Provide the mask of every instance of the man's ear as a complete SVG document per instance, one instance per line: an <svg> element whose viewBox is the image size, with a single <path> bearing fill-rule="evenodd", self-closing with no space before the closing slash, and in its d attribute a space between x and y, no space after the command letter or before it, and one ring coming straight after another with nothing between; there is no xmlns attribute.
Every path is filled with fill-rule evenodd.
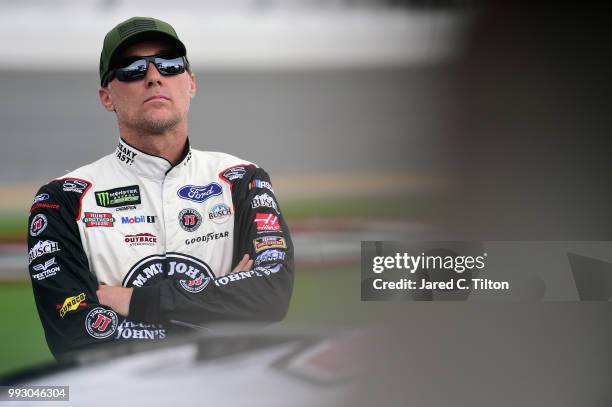
<svg viewBox="0 0 612 407"><path fill-rule="evenodd" d="M188 71L190 79L190 95L192 99L195 96L197 87L196 84L196 79L194 73L190 71Z"/></svg>
<svg viewBox="0 0 612 407"><path fill-rule="evenodd" d="M112 112L116 111L115 110L109 90L107 85L107 87L100 87L99 90L99 98L101 103L107 111Z"/></svg>

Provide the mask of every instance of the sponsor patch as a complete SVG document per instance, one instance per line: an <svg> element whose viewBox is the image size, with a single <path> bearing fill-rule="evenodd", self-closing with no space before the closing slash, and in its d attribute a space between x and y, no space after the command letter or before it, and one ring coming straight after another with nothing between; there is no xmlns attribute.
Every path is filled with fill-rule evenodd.
<svg viewBox="0 0 612 407"><path fill-rule="evenodd" d="M181 211L178 218L180 226L186 231L191 232L197 230L202 222L202 217L199 212L194 209L186 208Z"/></svg>
<svg viewBox="0 0 612 407"><path fill-rule="evenodd" d="M136 206L134 205L128 205L124 206L115 208L115 211L120 211L135 210L136 208Z"/></svg>
<svg viewBox="0 0 612 407"><path fill-rule="evenodd" d="M261 214L257 213L254 220L258 231L280 231L281 229L277 216L272 214Z"/></svg>
<svg viewBox="0 0 612 407"><path fill-rule="evenodd" d="M63 191L66 192L74 192L82 194L84 191L90 185L86 182L81 180L75 179L68 179L63 181Z"/></svg>
<svg viewBox="0 0 612 407"><path fill-rule="evenodd" d="M256 257L253 265L258 266L263 262L270 261L281 261L285 260L286 254L284 251L276 250L266 250Z"/></svg>
<svg viewBox="0 0 612 407"><path fill-rule="evenodd" d="M33 205L37 203L45 201L49 199L50 197L50 195L46 193L41 193L43 194L36 195L36 196L33 201L32 204Z"/></svg>
<svg viewBox="0 0 612 407"><path fill-rule="evenodd" d="M222 175L225 178L230 181L233 181L237 179L242 179L244 176L246 172L246 168L243 166L238 166L227 169Z"/></svg>
<svg viewBox="0 0 612 407"><path fill-rule="evenodd" d="M215 223L220 224L225 223L229 218L232 213L231 209L227 205L223 203L215 204L211 209L208 214L210 220L211 220Z"/></svg>
<svg viewBox="0 0 612 407"><path fill-rule="evenodd" d="M280 271L282 264L277 264L273 265L269 265L257 267L253 270L264 275L267 275L274 274Z"/></svg>
<svg viewBox="0 0 612 407"><path fill-rule="evenodd" d="M120 143L119 143L117 147L116 154L117 158L121 161L131 166L134 162L135 158L138 154L134 151L124 146Z"/></svg>
<svg viewBox="0 0 612 407"><path fill-rule="evenodd" d="M30 236L34 237L37 236L44 231L48 224L47 217L43 214L38 214L36 215L35 215L31 222L29 230Z"/></svg>
<svg viewBox="0 0 612 407"><path fill-rule="evenodd" d="M261 207L265 207L269 208L274 209L277 214L280 214L276 202L272 196L267 193L263 193L255 196L252 200L251 205L254 210Z"/></svg>
<svg viewBox="0 0 612 407"><path fill-rule="evenodd" d="M85 319L85 327L89 335L97 339L102 339L110 337L117 330L118 324L118 316L114 311L100 307L96 307L88 313Z"/></svg>
<svg viewBox="0 0 612 407"><path fill-rule="evenodd" d="M83 293L78 294L78 295L66 298L61 306L58 303L57 307L59 310L59 314L62 318L69 312L76 311L80 307L87 306L84 302L87 296Z"/></svg>
<svg viewBox="0 0 612 407"><path fill-rule="evenodd" d="M186 291L192 293L196 293L204 290L214 276L210 267L203 261L188 255L176 253L168 253L165 255L158 255L150 256L142 260L131 268L124 280L123 285L127 287L141 287L153 284L167 277L179 280L181 287Z"/></svg>
<svg viewBox="0 0 612 407"><path fill-rule="evenodd" d="M253 179L249 184L249 189L256 189L258 188L262 189L266 189L274 193L274 191L270 182L268 181L261 180L257 179Z"/></svg>
<svg viewBox="0 0 612 407"><path fill-rule="evenodd" d="M36 203L34 204L33 204L30 210L31 213L35 211L35 210L39 208L54 209L59 209L61 205L57 204L47 203Z"/></svg>
<svg viewBox="0 0 612 407"><path fill-rule="evenodd" d="M141 199L138 185L134 185L130 186L122 187L103 191L96 191L95 196L96 202L98 206L109 208L114 208L129 205L136 205L141 204Z"/></svg>
<svg viewBox="0 0 612 407"><path fill-rule="evenodd" d="M28 257L29 259L29 265L35 260L40 257L47 254L60 251L58 242L47 240L39 241L30 249Z"/></svg>
<svg viewBox="0 0 612 407"><path fill-rule="evenodd" d="M223 238L229 237L229 231L225 231L225 232L216 233L212 232L210 232L205 235L200 236L193 238L185 240L185 244L188 245L196 243L204 243Z"/></svg>
<svg viewBox="0 0 612 407"><path fill-rule="evenodd" d="M150 233L139 233L134 235L126 235L124 239L125 244L126 242L130 246L143 246L145 245L150 246L154 246L157 242L157 237Z"/></svg>
<svg viewBox="0 0 612 407"><path fill-rule="evenodd" d="M60 267L57 265L56 258L54 257L44 263L32 266L33 271L39 271L39 273L32 275L33 279L40 281L52 276L56 275L56 273L60 271Z"/></svg>
<svg viewBox="0 0 612 407"><path fill-rule="evenodd" d="M122 224L134 224L151 223L155 223L156 221L156 217L154 216L148 216L142 215L140 216L129 216L131 217L122 216L121 219Z"/></svg>
<svg viewBox="0 0 612 407"><path fill-rule="evenodd" d="M177 191L177 195L181 198L187 200L198 203L203 203L208 199L212 197L217 196L222 194L222 190L221 186L217 183L213 182L204 186L187 185L182 187Z"/></svg>
<svg viewBox="0 0 612 407"><path fill-rule="evenodd" d="M111 213L85 212L84 216L82 220L85 223L86 227L113 227L115 220Z"/></svg>
<svg viewBox="0 0 612 407"><path fill-rule="evenodd" d="M150 340L165 339L166 335L166 331L161 324L148 324L135 322L127 320L124 320L117 329L115 339L137 339Z"/></svg>
<svg viewBox="0 0 612 407"><path fill-rule="evenodd" d="M281 268L281 264L262 267L257 267L252 270L228 274L213 281L216 286L224 286L232 282L237 281L248 278L257 277L269 276L270 274L277 273Z"/></svg>
<svg viewBox="0 0 612 407"><path fill-rule="evenodd" d="M258 237L253 240L254 248L256 253L269 249L286 249L287 247L285 239L283 237L275 236L265 236L263 237Z"/></svg>

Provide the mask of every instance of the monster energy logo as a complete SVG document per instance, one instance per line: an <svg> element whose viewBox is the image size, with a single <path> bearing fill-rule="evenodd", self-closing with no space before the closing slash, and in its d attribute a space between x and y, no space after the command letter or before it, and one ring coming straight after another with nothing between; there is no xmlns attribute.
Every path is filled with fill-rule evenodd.
<svg viewBox="0 0 612 407"><path fill-rule="evenodd" d="M99 191L95 193L96 202L98 206L107 207L118 207L128 205L135 205L141 203L140 194L138 185L131 186L123 187L103 191Z"/></svg>

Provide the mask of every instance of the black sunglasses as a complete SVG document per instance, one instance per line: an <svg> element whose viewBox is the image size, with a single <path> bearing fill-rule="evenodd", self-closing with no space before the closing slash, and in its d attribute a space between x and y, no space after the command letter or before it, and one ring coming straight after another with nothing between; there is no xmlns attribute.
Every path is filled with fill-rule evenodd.
<svg viewBox="0 0 612 407"><path fill-rule="evenodd" d="M110 72L109 83L114 77L121 81L134 81L144 78L147 72L150 63L154 64L161 75L165 76L169 76L181 74L188 68L188 63L185 56L169 57L162 55L153 55L151 56L142 56L132 57L117 64L117 67Z"/></svg>

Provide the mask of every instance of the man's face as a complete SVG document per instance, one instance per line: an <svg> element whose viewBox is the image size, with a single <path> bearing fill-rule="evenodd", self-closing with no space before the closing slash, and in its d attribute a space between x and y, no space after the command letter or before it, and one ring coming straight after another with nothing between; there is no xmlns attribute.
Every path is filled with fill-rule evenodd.
<svg viewBox="0 0 612 407"><path fill-rule="evenodd" d="M107 110L116 112L119 125L142 133L161 134L186 121L191 99L195 94L196 87L194 74L188 71L178 75L168 76L161 76L154 64L150 63L145 78L133 81L123 82L115 78L110 82L106 88L100 88L99 92L100 100ZM172 54L174 50L171 43L160 41L148 41L135 44L125 49L122 53L120 59L129 58L135 56L148 56L162 54Z"/></svg>

